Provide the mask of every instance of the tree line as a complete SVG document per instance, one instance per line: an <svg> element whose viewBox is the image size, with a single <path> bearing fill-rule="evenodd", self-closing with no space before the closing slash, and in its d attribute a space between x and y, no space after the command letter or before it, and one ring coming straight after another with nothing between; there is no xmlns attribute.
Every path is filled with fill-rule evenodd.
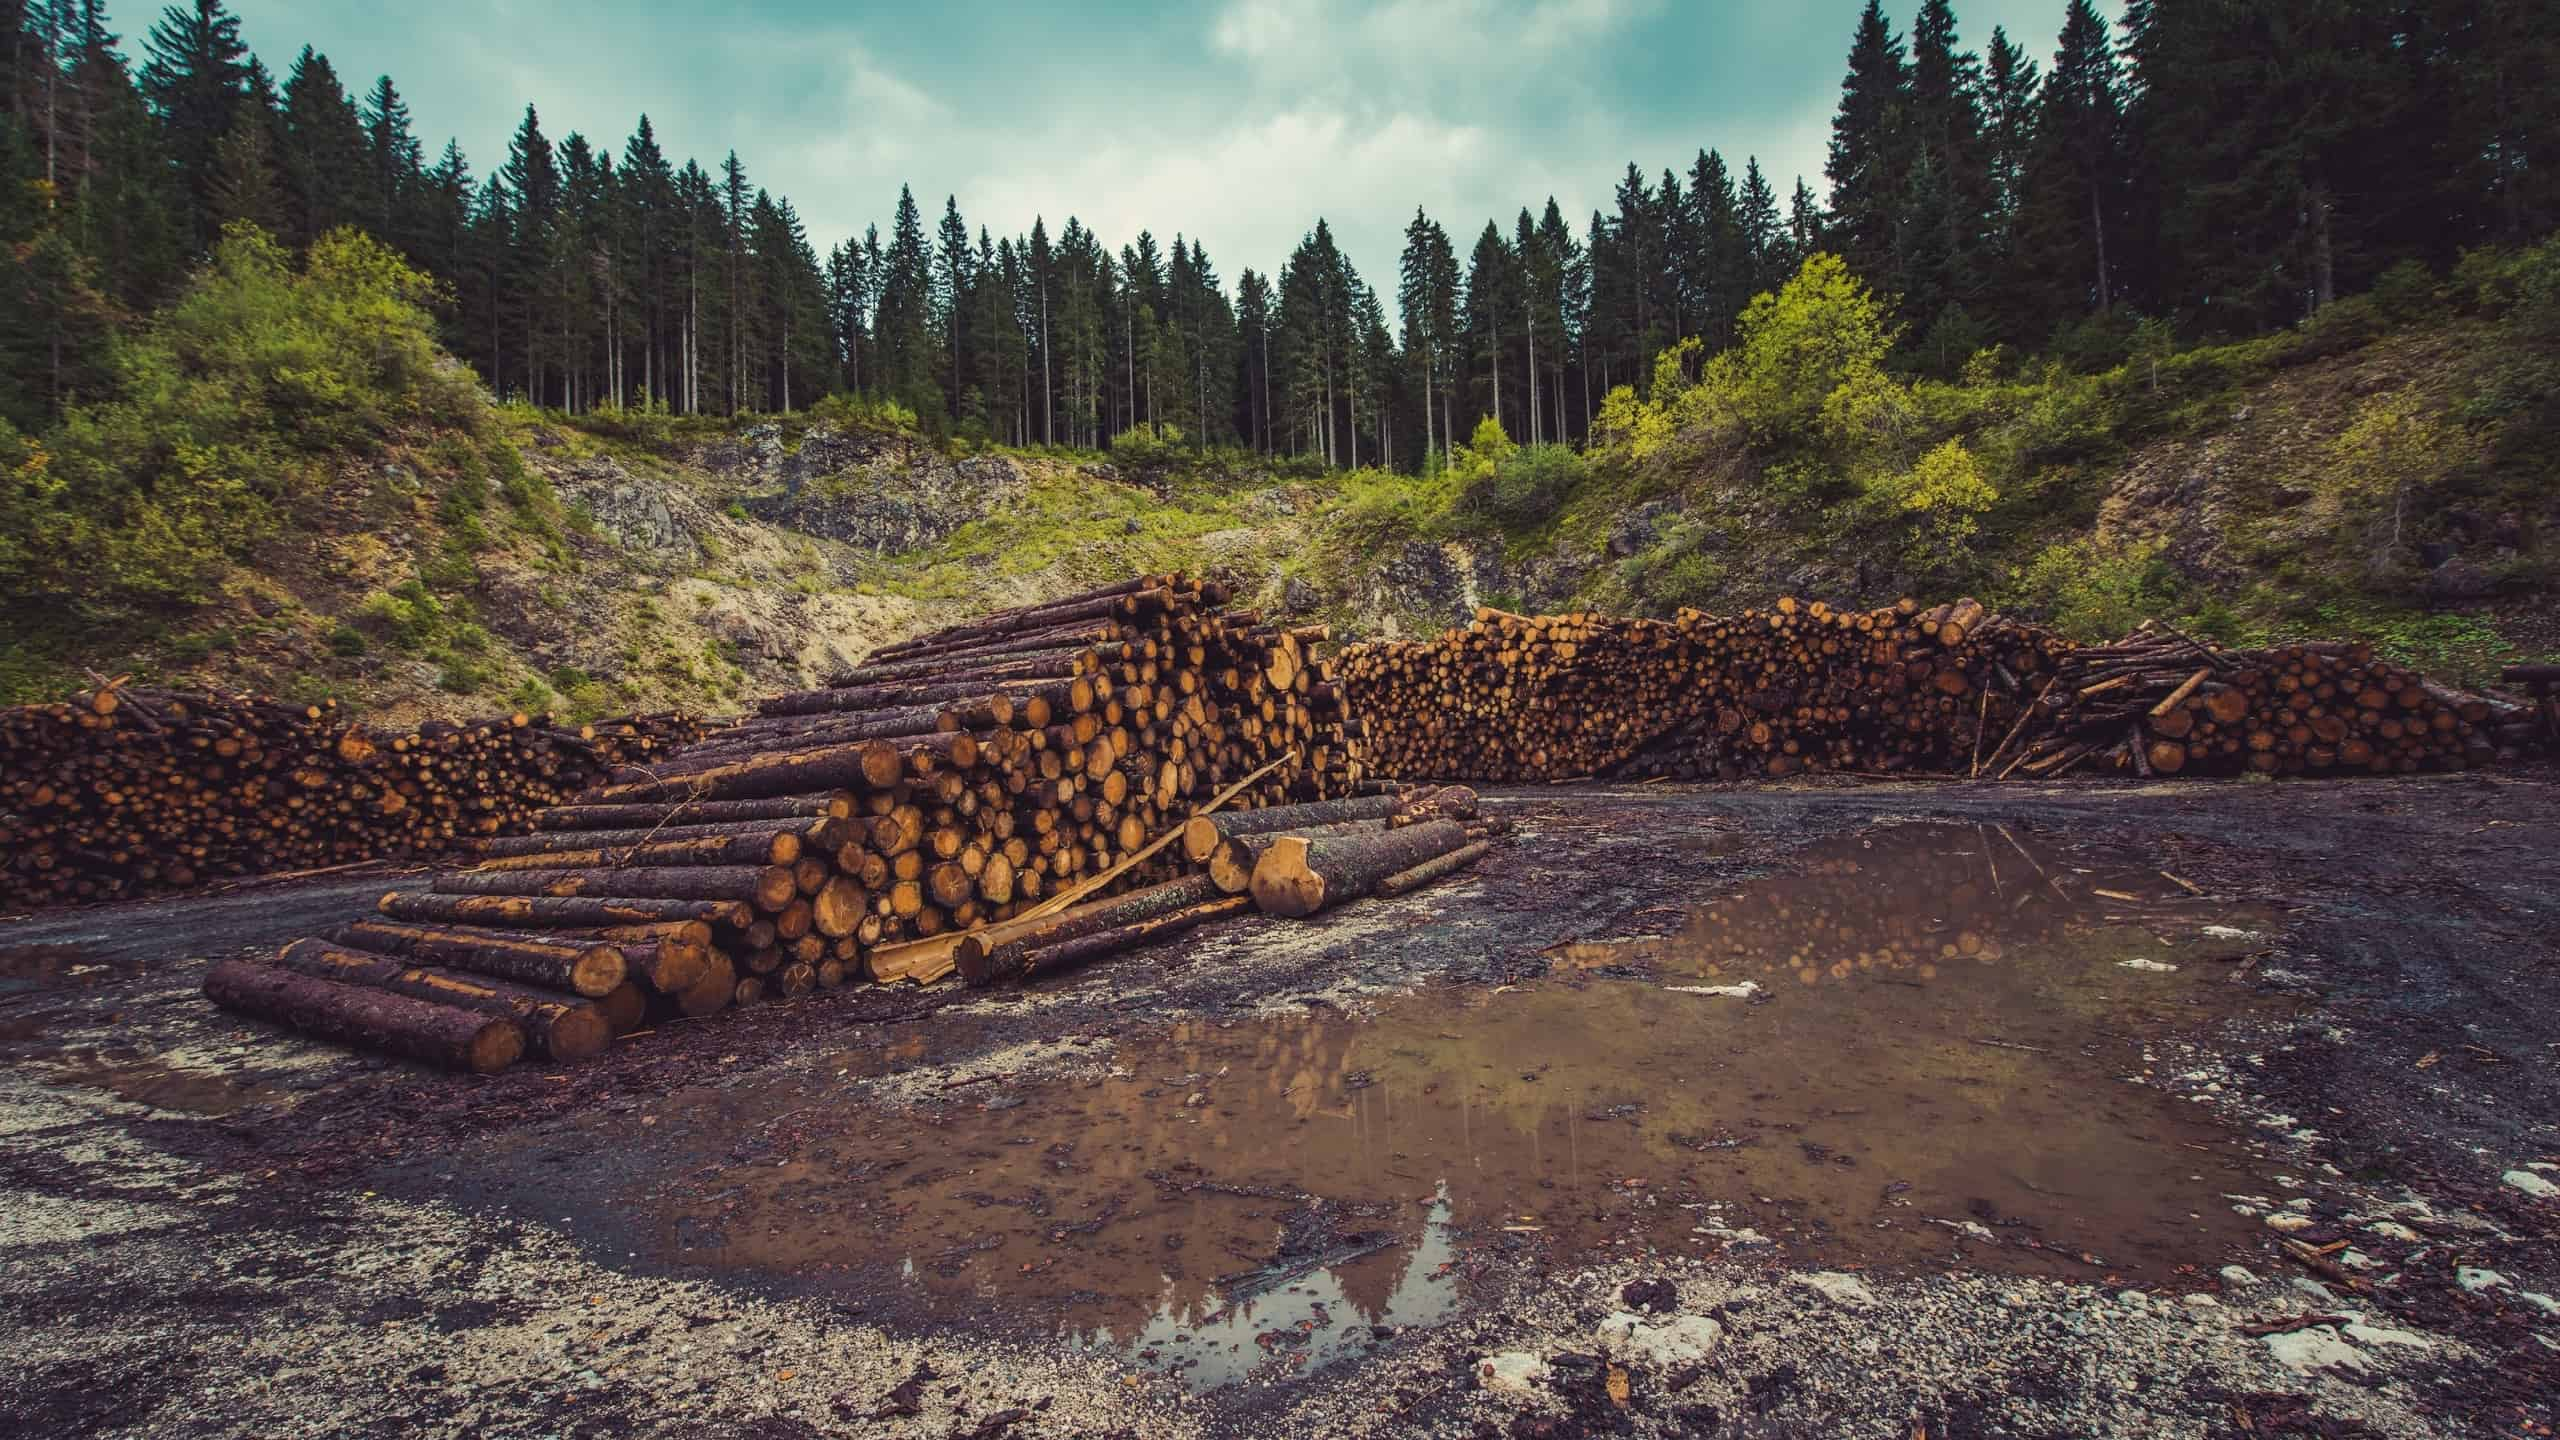
<svg viewBox="0 0 2560 1440"><path fill-rule="evenodd" d="M904 186L889 225L818 249L789 201L756 184L734 151L710 168L666 155L645 115L617 151L573 132L554 140L529 104L500 164L483 177L450 140L430 159L391 76L353 94L325 55L304 47L278 83L219 0L170 6L128 60L99 0L0 0L0 367L12 380L0 417L29 429L110 384L110 337L166 300L229 224L251 222L299 248L342 225L372 232L443 284L445 341L499 394L574 411L626 406L710 415L797 409L844 391L896 400L931 426L1004 443L1097 446L1136 426L1341 465L1421 466L1486 415L1522 443L1580 441L1612 387L1644 383L1658 354L1688 338L1724 347L1749 301L1825 250L1898 305L1904 368L1948 374L1992 344L2104 358L2142 315L2194 334L2243 335L2294 321L2407 261L2443 266L2465 247L2532 238L2560 221L2560 90L2547 83L2560 42L2536 0L2132 0L2112 25L2090 0L2071 0L2048 65L2000 29L1969 50L1948 0L1922 0L1906 34L1871 0L1855 27L1825 168L1825 198L1798 177L1783 200L1755 157L1735 168L1715 149L1653 175L1630 163L1606 207L1576 224L1552 198L1460 242L1417 209L1387 294L1361 274L1321 219L1276 269L1240 269L1231 292L1197 239L1107 241L1076 219L997 237L947 197L934 224Z"/></svg>

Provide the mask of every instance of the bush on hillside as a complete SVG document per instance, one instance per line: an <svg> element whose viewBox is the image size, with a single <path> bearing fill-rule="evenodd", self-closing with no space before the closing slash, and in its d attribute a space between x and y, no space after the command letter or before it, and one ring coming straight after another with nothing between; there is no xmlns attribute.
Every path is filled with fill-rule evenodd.
<svg viewBox="0 0 2560 1440"><path fill-rule="evenodd" d="M0 499L0 583L18 592L75 595L91 610L203 599L228 564L280 527L290 505L314 491L342 457L372 451L399 433L478 428L486 409L470 373L438 351L428 310L433 284L380 243L351 229L322 237L298 269L288 251L254 228L234 227L184 293L139 334L117 344L115 397L71 410L12 467Z"/></svg>

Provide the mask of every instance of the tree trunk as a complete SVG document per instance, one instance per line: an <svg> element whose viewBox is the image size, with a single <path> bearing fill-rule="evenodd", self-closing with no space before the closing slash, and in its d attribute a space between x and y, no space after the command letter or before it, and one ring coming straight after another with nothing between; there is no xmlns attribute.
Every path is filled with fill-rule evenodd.
<svg viewBox="0 0 2560 1440"><path fill-rule="evenodd" d="M1297 918L1366 894L1386 878L1468 843L1464 828L1453 821L1434 821L1376 835L1350 835L1312 840L1284 836L1263 855L1251 876L1250 891L1265 912Z"/></svg>
<svg viewBox="0 0 2560 1440"><path fill-rule="evenodd" d="M206 975L204 991L217 1005L343 1044L384 1051L486 1075L504 1069L523 1054L526 1039L520 1024L511 1020L379 990L319 979L269 964L233 959L217 963Z"/></svg>
<svg viewBox="0 0 2560 1440"><path fill-rule="evenodd" d="M622 899L455 895L395 891L384 895L376 905L381 914L394 919L425 923L531 927L620 925L697 920L743 927L753 918L754 908L746 902L725 900Z"/></svg>
<svg viewBox="0 0 2560 1440"><path fill-rule="evenodd" d="M278 955L277 965L302 975L380 990L517 1021L537 1055L565 1062L586 1058L603 1051L612 1036L609 1024L594 1004L543 991L435 968L410 965L386 955L336 946L315 938L289 942Z"/></svg>
<svg viewBox="0 0 2560 1440"><path fill-rule="evenodd" d="M323 933L334 943L593 997L607 993L627 977L628 961L620 948L606 943L562 939L541 934L363 918Z"/></svg>

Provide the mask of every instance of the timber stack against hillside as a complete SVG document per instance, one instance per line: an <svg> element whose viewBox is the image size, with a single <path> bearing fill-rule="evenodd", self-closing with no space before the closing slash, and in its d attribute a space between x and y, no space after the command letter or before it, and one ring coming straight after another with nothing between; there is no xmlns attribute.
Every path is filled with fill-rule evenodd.
<svg viewBox="0 0 2560 1440"><path fill-rule="evenodd" d="M1479 611L1475 623L1426 641L1354 645L1337 658L1351 704L1368 725L1365 758L1376 773L1410 779L1546 781L1600 776L1728 780L1812 771L1923 776L2054 778L2069 774L2399 773L2472 767L2511 757L2533 740L2530 710L2513 702L2452 691L2355 645L2301 644L2246 651L2222 649L2154 624L2109 646L2078 646L2047 630L1994 614L1970 598L1925 610L1912 601L1866 611L1782 599L1771 609L1726 617L1685 609L1670 621Z"/></svg>
<svg viewBox="0 0 2560 1440"><path fill-rule="evenodd" d="M1492 835L1467 791L1362 794L1353 723L1326 665L1306 653L1323 634L1228 610L1220 582L1153 575L1048 604L1003 611L878 651L822 689L775 696L756 716L650 766L630 766L537 818L533 833L492 842L482 863L381 899L380 914L289 945L275 961L221 967L207 989L218 1002L331 1038L476 1070L507 1064L518 1052L571 1060L658 1017L690 1016L867 981L995 983L1043 975L1247 908L1246 888L1184 873L1207 860L1173 848L1190 823L1260 814L1274 838L1357 817L1379 837L1411 834L1415 818L1437 827L1392 847L1404 870L1436 862L1430 875L1360 872L1331 897L1436 879L1484 852L1447 857ZM485 1034L489 1019L515 1028L517 1048Z"/></svg>
<svg viewBox="0 0 2560 1440"><path fill-rule="evenodd" d="M0 904L27 907L145 895L238 876L449 853L484 838L522 832L537 811L595 782L615 766L647 762L704 733L698 721L676 714L636 716L572 728L526 713L470 724L429 723L410 733L381 734L339 713L334 700L297 705L270 697L172 692L103 681L66 702L0 711Z"/></svg>

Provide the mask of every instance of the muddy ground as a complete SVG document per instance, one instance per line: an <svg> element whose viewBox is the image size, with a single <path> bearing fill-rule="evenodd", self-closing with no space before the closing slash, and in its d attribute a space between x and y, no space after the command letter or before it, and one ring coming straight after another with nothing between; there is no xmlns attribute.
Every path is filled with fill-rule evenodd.
<svg viewBox="0 0 2560 1440"><path fill-rule="evenodd" d="M2110 787L1555 788L1494 795L1520 837L1461 881L1306 924L1248 919L1014 994L855 990L668 1027L585 1065L466 1080L308 1044L210 1009L195 990L210 959L271 945L362 906L392 878L376 872L0 923L0 1432L31 1435L872 1436L2179 1436L2549 1434L2560 1363L2560 777L2548 772L2371 782Z"/></svg>

